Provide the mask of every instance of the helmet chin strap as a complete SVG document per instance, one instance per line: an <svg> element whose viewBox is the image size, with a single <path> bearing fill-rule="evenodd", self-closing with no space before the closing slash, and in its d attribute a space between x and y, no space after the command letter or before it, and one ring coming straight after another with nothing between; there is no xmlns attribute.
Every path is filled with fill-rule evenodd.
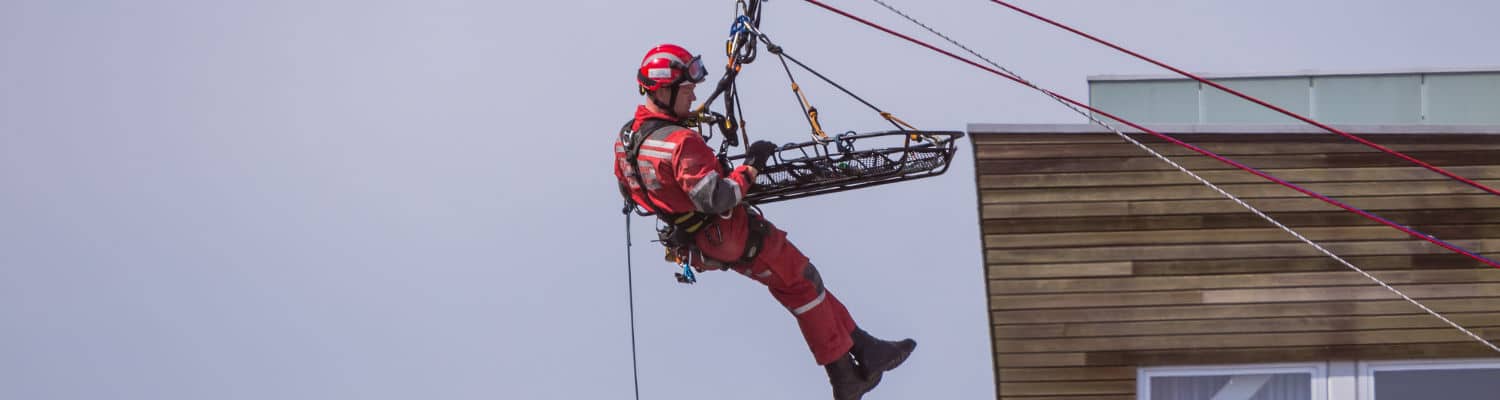
<svg viewBox="0 0 1500 400"><path fill-rule="evenodd" d="M681 85L672 85L671 100L665 104L655 96L656 92L648 92L648 98L650 98L651 102L663 111L663 113L667 114L679 120L683 119L683 116L676 115L675 106Z"/></svg>

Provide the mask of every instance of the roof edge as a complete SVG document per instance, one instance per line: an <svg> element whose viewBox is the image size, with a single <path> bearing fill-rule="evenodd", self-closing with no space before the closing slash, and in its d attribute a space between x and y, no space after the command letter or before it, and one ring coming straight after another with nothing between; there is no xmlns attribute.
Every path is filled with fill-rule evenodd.
<svg viewBox="0 0 1500 400"><path fill-rule="evenodd" d="M1162 133L1193 134L1326 134L1329 133L1312 125L1258 124L1148 124L1144 126ZM1331 125L1336 128L1353 134L1457 134L1500 135L1500 125ZM966 127L970 135L985 134L1086 134L1109 133L1105 128L1092 124L1021 124L999 123L971 123ZM1140 133L1134 128L1122 127L1126 133Z"/></svg>
<svg viewBox="0 0 1500 400"><path fill-rule="evenodd" d="M1485 73L1500 73L1500 66L1486 67L1421 68L1353 70L1302 70L1287 72L1261 73L1219 73L1197 74L1201 77L1208 79L1240 79L1349 76L1413 75L1418 74L1462 74ZM1104 74L1102 75L1091 75L1086 78L1090 82L1131 81L1159 81L1192 80L1189 78L1174 74Z"/></svg>

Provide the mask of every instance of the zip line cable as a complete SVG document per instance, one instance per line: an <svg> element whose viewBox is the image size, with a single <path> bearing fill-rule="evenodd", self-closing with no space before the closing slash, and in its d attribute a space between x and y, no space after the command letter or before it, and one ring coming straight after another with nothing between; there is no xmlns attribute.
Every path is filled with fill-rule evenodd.
<svg viewBox="0 0 1500 400"><path fill-rule="evenodd" d="M980 69L1024 85L1056 99L1109 118L1141 131L1268 180L1369 219L1397 229L1411 236L1424 240L1492 267L1500 268L1500 263L1437 238L1402 225L1297 185L1210 151L1158 132L1039 86L1011 74L981 64L893 30L827 5L818 0L803 0L886 33L906 40Z"/></svg>
<svg viewBox="0 0 1500 400"><path fill-rule="evenodd" d="M1143 131L1149 131L1132 123L1086 106L1079 105L1056 93L1042 88L949 37L941 33L881 0L872 0L880 5L985 61L1004 72L1004 76L1043 93L1095 123L1111 131L1122 138L1172 166L1303 242L1376 283L1424 311L1483 344L1500 354L1500 347L1409 296L1403 292L1339 256L1239 198L1126 134L1111 124L1098 118L1079 107L1088 108L1096 113L1112 118ZM895 35L977 66L973 62L888 30L848 14L821 4L814 0L806 0L830 10ZM1217 156L1222 161L1234 162ZM1383 218L1374 217L1381 221L1386 222ZM1426 238L1432 236L1423 234Z"/></svg>
<svg viewBox="0 0 1500 400"><path fill-rule="evenodd" d="M988 0L994 3L1008 8L1046 23L1065 30L1147 62L1161 67L1256 104L1367 146L1394 156L1491 194L1500 195L1500 191L1405 154L1298 114L1241 92L1138 53L1061 23L1055 21L1001 0Z"/></svg>

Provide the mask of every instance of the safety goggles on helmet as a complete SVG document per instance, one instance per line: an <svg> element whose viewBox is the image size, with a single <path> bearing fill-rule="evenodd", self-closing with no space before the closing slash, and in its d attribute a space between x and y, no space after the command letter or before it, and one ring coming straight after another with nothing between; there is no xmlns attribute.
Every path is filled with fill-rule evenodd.
<svg viewBox="0 0 1500 400"><path fill-rule="evenodd" d="M687 81L695 83L701 83L707 78L707 70L701 61L701 56L695 55L685 67Z"/></svg>

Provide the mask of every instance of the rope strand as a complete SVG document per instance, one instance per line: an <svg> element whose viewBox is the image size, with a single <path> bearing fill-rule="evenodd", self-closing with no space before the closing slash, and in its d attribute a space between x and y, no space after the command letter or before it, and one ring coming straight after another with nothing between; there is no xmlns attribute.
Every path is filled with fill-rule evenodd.
<svg viewBox="0 0 1500 400"><path fill-rule="evenodd" d="M803 0L873 28L942 54L959 61L1039 91L1053 98L1117 121L1128 126L1268 180L1369 219L1402 231L1413 237L1421 239L1493 267L1500 268L1500 263L1427 234L1419 232L1386 219L1284 180L1215 153L1140 125L1039 86L1016 76L976 62L859 17L825 4L817 0Z"/></svg>
<svg viewBox="0 0 1500 400"><path fill-rule="evenodd" d="M881 0L872 0L880 5L970 53L1009 75L1013 80L1039 91L1073 111L1087 118L1094 123L1101 126L1160 160L1165 162L1256 215L1331 258L1371 280L1410 303L1500 354L1500 347L1409 296L1403 292L1346 260L1239 198L1128 135L1113 125L1072 104L1064 97L1036 85L953 39L941 33Z"/></svg>
<svg viewBox="0 0 1500 400"><path fill-rule="evenodd" d="M1500 195L1500 191L1412 157L1408 155L1338 129L1227 87L1223 85L1156 60L1037 14L1000 0L989 0L992 2L1065 30L1147 62L1153 64L1269 109L1349 139L1382 152L1389 154L1470 186L1495 195Z"/></svg>
<svg viewBox="0 0 1500 400"><path fill-rule="evenodd" d="M633 279L633 262L631 252L632 242L630 233L630 221L629 208L627 208L625 214L625 226L627 265L627 286L628 286L631 344L632 365L635 399L640 400L639 385L639 372L637 360L636 332L634 312Z"/></svg>
<svg viewBox="0 0 1500 400"><path fill-rule="evenodd" d="M768 50L782 58L783 67L787 69L787 73L790 79L791 75L790 69L786 67L785 62L788 60L805 70L859 102L878 113L884 117L891 114L884 111L870 102L857 95L848 89L808 66L799 60L789 54L785 54L784 49L770 41L769 37L757 29L753 28L749 30L758 38L768 46ZM908 130L894 120L893 122L894 117L885 117L890 122L899 130Z"/></svg>

